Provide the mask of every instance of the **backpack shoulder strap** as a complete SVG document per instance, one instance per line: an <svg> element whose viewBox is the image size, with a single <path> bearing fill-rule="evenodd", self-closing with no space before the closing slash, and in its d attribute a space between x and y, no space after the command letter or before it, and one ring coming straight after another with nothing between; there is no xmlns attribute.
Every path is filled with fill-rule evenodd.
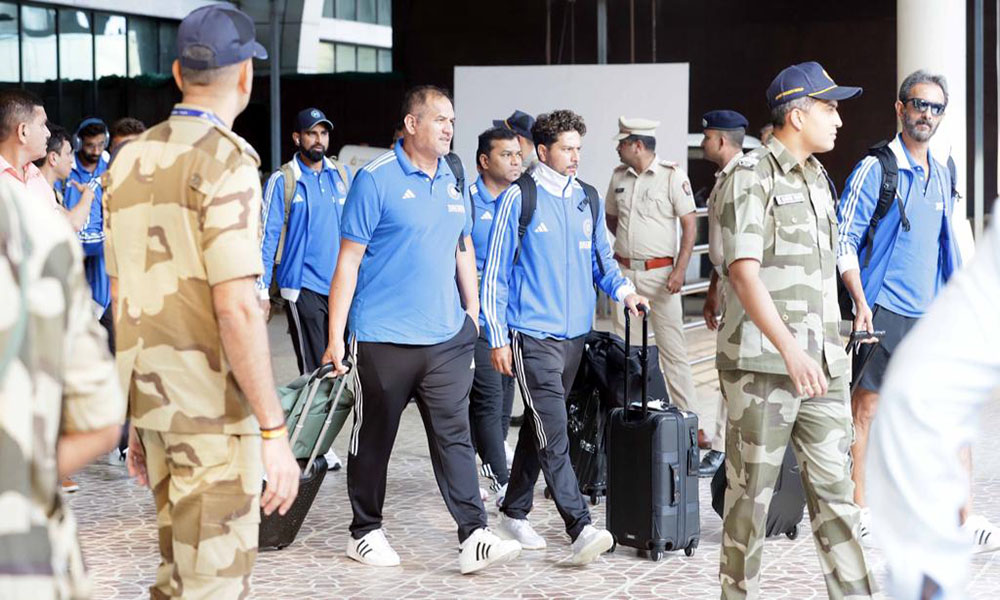
<svg viewBox="0 0 1000 600"><path fill-rule="evenodd" d="M518 225L518 246L515 251L514 258L515 263L519 260L521 244L535 212L537 203L537 189L536 184L533 178L529 173L525 172L513 184L519 186L521 193L521 207Z"/></svg>
<svg viewBox="0 0 1000 600"><path fill-rule="evenodd" d="M279 265L282 259L291 207L298 178L298 173L293 163L294 159L282 165L279 169L283 176L284 180L284 214L274 264Z"/></svg>
<svg viewBox="0 0 1000 600"><path fill-rule="evenodd" d="M953 156L949 155L946 163L951 179L951 190L952 198L955 199L960 198L957 190L957 167L955 162Z"/></svg>
<svg viewBox="0 0 1000 600"><path fill-rule="evenodd" d="M581 180L577 179L584 191L586 200L590 208L592 219L592 239L596 237L597 233L597 219L602 217L599 214L599 196L596 188ZM605 273L605 269L601 255L597 250L597 246L595 243L593 246L598 266L599 273L603 276Z"/></svg>
<svg viewBox="0 0 1000 600"><path fill-rule="evenodd" d="M461 194L465 194L465 181L464 168L458 155L453 152L450 152L444 156L445 160L456 179L456 186ZM470 214L472 222L475 223L475 204L470 193L468 198L469 202ZM459 250L463 252L466 251L466 247L464 237L460 235L458 242Z"/></svg>
<svg viewBox="0 0 1000 600"><path fill-rule="evenodd" d="M898 167L895 157L889 145L890 141L883 141L870 149L867 154L876 158L879 162L882 172L882 176L877 204L870 221L869 226L865 235L864 248L868 251L863 264L864 268L869 265L873 250L873 244L875 232L882 218L887 214L895 200L898 204L903 229L908 232L911 227L906 216L902 199L898 197L897 191L898 181Z"/></svg>
<svg viewBox="0 0 1000 600"><path fill-rule="evenodd" d="M327 159L329 162L335 169L339 175L346 189L349 183L348 175L344 166L335 158L327 157Z"/></svg>

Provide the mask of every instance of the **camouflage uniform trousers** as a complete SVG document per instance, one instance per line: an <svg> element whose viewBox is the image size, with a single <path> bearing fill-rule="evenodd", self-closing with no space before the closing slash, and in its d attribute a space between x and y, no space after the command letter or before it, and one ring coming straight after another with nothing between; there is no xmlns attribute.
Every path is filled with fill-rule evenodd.
<svg viewBox="0 0 1000 600"><path fill-rule="evenodd" d="M250 576L257 555L260 514L259 504L262 485L261 440L260 435L182 434L141 429L139 433L145 449L147 470L156 505L161 560L154 585L150 589L151 598L220 599L248 598L250 594Z"/></svg>
<svg viewBox="0 0 1000 600"><path fill-rule="evenodd" d="M729 409L725 467L728 480L723 515L723 539L720 557L720 579L723 599L754 598L759 595L759 579L768 508L788 443L790 438L800 466L810 520L829 598L870 598L877 588L857 536L860 523L860 511L853 499L849 452L854 435L846 378L832 378L826 397L802 398L797 395L789 376L737 370L720 371L722 390Z"/></svg>

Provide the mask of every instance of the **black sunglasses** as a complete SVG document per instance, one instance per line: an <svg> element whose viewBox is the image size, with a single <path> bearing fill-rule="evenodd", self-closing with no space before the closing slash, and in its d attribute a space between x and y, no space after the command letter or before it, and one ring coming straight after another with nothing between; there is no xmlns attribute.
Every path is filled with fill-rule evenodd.
<svg viewBox="0 0 1000 600"><path fill-rule="evenodd" d="M944 114L946 108L946 104L932 102L919 98L910 98L903 101L904 105L908 103L918 112L923 113L929 109L932 115L936 117Z"/></svg>

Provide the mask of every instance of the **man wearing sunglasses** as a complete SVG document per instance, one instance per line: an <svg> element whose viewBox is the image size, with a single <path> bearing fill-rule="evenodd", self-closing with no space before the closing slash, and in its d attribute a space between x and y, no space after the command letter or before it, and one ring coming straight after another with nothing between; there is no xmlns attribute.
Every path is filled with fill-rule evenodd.
<svg viewBox="0 0 1000 600"><path fill-rule="evenodd" d="M855 371L866 360L870 360L851 398L856 437L852 448L856 503L862 507L861 541L869 543L871 523L865 499L865 459L870 425L874 418L884 374L896 347L922 315L960 263L951 225L955 198L953 176L941 158L932 157L929 144L944 117L949 99L945 77L919 70L904 78L894 107L902 130L888 144L881 162L875 148L855 168L847 180L838 209L839 228L838 265L844 283L854 303L854 331L886 331L877 345L865 344L855 357ZM876 213L882 184L892 186L891 170L883 168L886 160L894 160L897 170L895 196L881 220Z"/></svg>

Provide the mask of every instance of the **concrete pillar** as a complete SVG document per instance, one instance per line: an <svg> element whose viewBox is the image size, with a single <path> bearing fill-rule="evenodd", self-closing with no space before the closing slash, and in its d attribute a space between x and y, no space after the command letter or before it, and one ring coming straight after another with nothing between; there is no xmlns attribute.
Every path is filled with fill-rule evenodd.
<svg viewBox="0 0 1000 600"><path fill-rule="evenodd" d="M945 75L949 89L949 101L946 116L931 144L931 152L942 163L949 154L954 157L959 174L958 189L964 199L969 185L966 174L969 157L966 144L968 87L966 73L966 13L963 2L953 6L934 0L897 0L897 87L908 74L920 68ZM967 212L965 199L954 212L964 218L956 221L956 232L964 260L972 256L973 242L971 227L965 216Z"/></svg>

